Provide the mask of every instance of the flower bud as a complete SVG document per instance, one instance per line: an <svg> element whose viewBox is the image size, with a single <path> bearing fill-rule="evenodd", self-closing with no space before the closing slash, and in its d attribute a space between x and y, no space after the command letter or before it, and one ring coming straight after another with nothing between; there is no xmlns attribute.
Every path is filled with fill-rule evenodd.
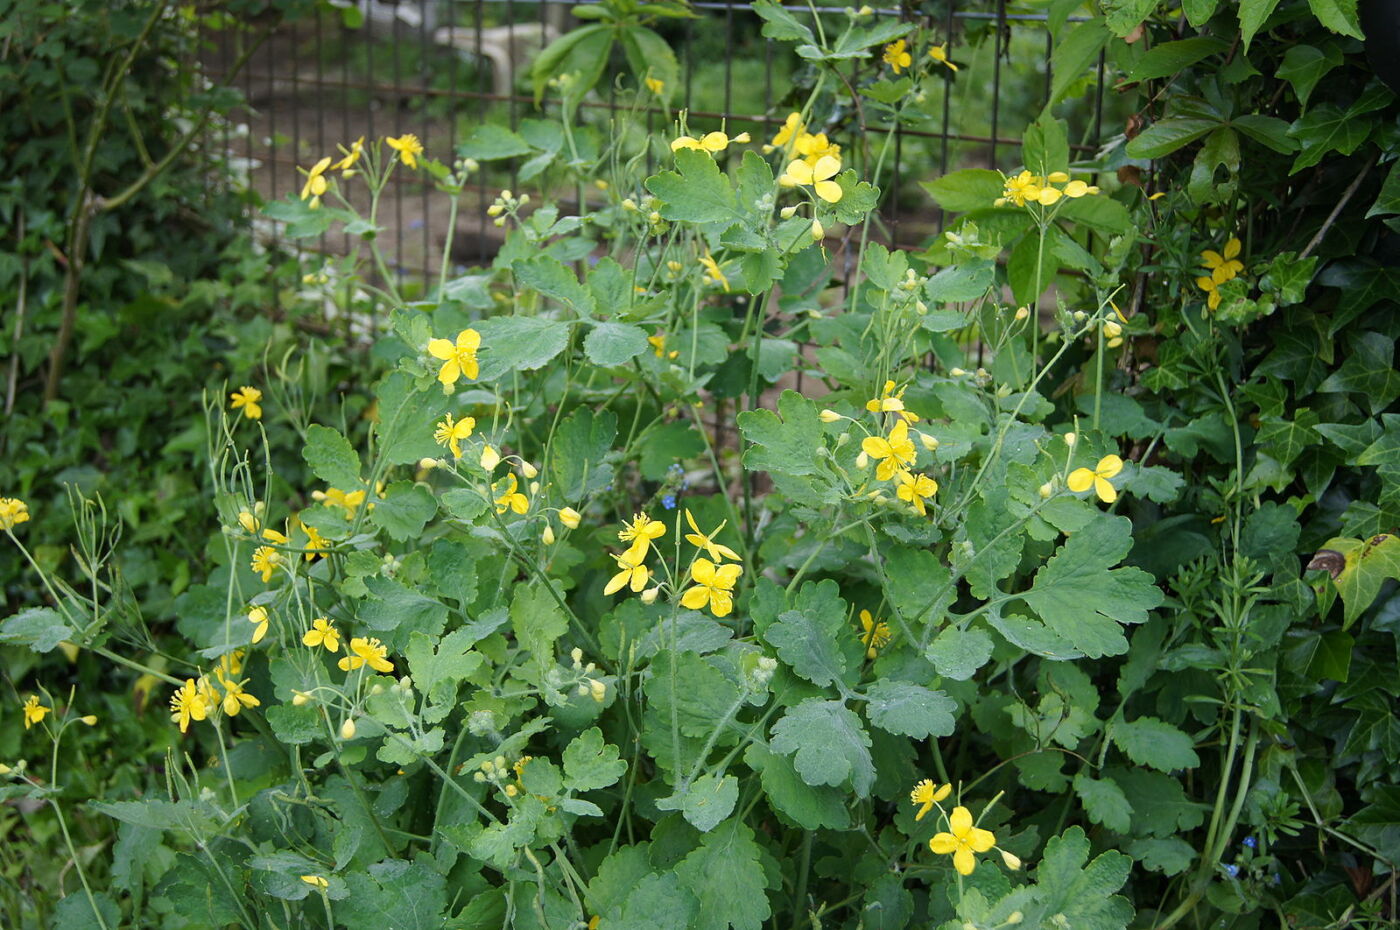
<svg viewBox="0 0 1400 930"><path fill-rule="evenodd" d="M813 219L810 231L813 241L821 241L825 235L825 230L820 221Z"/></svg>
<svg viewBox="0 0 1400 930"><path fill-rule="evenodd" d="M791 218L797 211L797 206L789 206L781 209L780 212L780 217L785 220Z"/></svg>
<svg viewBox="0 0 1400 930"><path fill-rule="evenodd" d="M653 224L660 224L662 218L658 211L651 211L648 215L648 220Z"/></svg>
<svg viewBox="0 0 1400 930"><path fill-rule="evenodd" d="M505 793L512 798L518 795L519 790L516 785L512 784L505 785Z"/></svg>
<svg viewBox="0 0 1400 930"><path fill-rule="evenodd" d="M438 463L438 459L427 457L425 457L419 460L419 468L425 470L431 470L437 467Z"/></svg>
<svg viewBox="0 0 1400 930"><path fill-rule="evenodd" d="M505 771L507 764L505 757L503 755L499 755L493 760L496 768L501 771Z"/></svg>
<svg viewBox="0 0 1400 930"><path fill-rule="evenodd" d="M473 778L475 782L480 783L484 783L486 779L485 775L480 771L478 771L473 774Z"/></svg>
<svg viewBox="0 0 1400 930"><path fill-rule="evenodd" d="M1103 332L1111 339L1120 337L1122 333L1122 328L1120 324L1113 320L1109 320L1103 323Z"/></svg>
<svg viewBox="0 0 1400 930"><path fill-rule="evenodd" d="M538 495L540 488L540 483L537 481L532 481L529 485L529 491L532 496Z"/></svg>
<svg viewBox="0 0 1400 930"><path fill-rule="evenodd" d="M1029 307L1021 306L1015 312L1015 320L1020 321L1027 319L1030 315Z"/></svg>
<svg viewBox="0 0 1400 930"><path fill-rule="evenodd" d="M1077 440L1077 435L1073 432L1066 432L1063 437L1065 444L1069 447L1073 448Z"/></svg>
<svg viewBox="0 0 1400 930"><path fill-rule="evenodd" d="M937 450L940 444L937 438L921 432L918 433L920 442L926 450L931 452Z"/></svg>
<svg viewBox="0 0 1400 930"><path fill-rule="evenodd" d="M94 726L97 722L98 719L96 715L87 715L79 718L81 722L89 726Z"/></svg>
<svg viewBox="0 0 1400 930"><path fill-rule="evenodd" d="M999 848L999 851L1005 865L1009 870L1016 871L1020 869L1022 865L1021 859L1012 853Z"/></svg>
<svg viewBox="0 0 1400 930"><path fill-rule="evenodd" d="M573 666L578 669L582 664L583 653L582 649L578 647L574 647L570 653L571 658L573 662Z"/></svg>
<svg viewBox="0 0 1400 930"><path fill-rule="evenodd" d="M559 511L559 518L561 523L566 527L570 529L577 529L580 523L581 517L580 513L570 507L565 507Z"/></svg>
<svg viewBox="0 0 1400 930"><path fill-rule="evenodd" d="M356 736L357 728L353 718L346 718L340 728L340 737L344 740L351 740Z"/></svg>
<svg viewBox="0 0 1400 930"><path fill-rule="evenodd" d="M955 367L949 370L949 374L954 377L960 377L968 373L965 370L959 367Z"/></svg>
<svg viewBox="0 0 1400 930"><path fill-rule="evenodd" d="M640 596L641 603L648 605L654 604L659 595L659 587L652 587L642 592Z"/></svg>
<svg viewBox="0 0 1400 930"><path fill-rule="evenodd" d="M303 706L312 700L311 695L305 692L294 689L292 703L295 706Z"/></svg>
<svg viewBox="0 0 1400 930"><path fill-rule="evenodd" d="M1015 925L1024 921L1024 915L1022 911L1018 910L1008 916L1005 923L1009 925Z"/></svg>
<svg viewBox="0 0 1400 930"><path fill-rule="evenodd" d="M529 462L522 460L520 469L523 476L528 479L534 479L538 474L538 469Z"/></svg>
<svg viewBox="0 0 1400 930"><path fill-rule="evenodd" d="M500 194L500 199L504 201L509 201L513 199L513 195L511 189L503 189Z"/></svg>
<svg viewBox="0 0 1400 930"><path fill-rule="evenodd" d="M843 418L840 414L828 408L822 410L819 415L821 422L828 424L838 422Z"/></svg>
<svg viewBox="0 0 1400 930"><path fill-rule="evenodd" d="M10 774L13 770L10 766L2 763L0 763L0 776L6 775Z"/></svg>
<svg viewBox="0 0 1400 930"><path fill-rule="evenodd" d="M590 689L589 685L585 683L578 684L576 691L577 695L581 697L590 695Z"/></svg>
<svg viewBox="0 0 1400 930"><path fill-rule="evenodd" d="M856 462L857 468L864 470L869 466L869 455L863 450L858 456Z"/></svg>
<svg viewBox="0 0 1400 930"><path fill-rule="evenodd" d="M624 199L621 203L621 207L628 212L638 212L638 207L635 201L630 197Z"/></svg>
<svg viewBox="0 0 1400 930"><path fill-rule="evenodd" d="M603 682L591 678L589 687L591 695L595 702L601 703L605 700L606 694L606 687Z"/></svg>
<svg viewBox="0 0 1400 930"><path fill-rule="evenodd" d="M1051 482L1046 482L1039 487L1038 492L1040 497L1047 499L1053 494L1053 486Z"/></svg>
<svg viewBox="0 0 1400 930"><path fill-rule="evenodd" d="M523 206L529 203L531 199L529 194L522 194L518 200L519 205Z"/></svg>
<svg viewBox="0 0 1400 930"><path fill-rule="evenodd" d="M489 444L484 446L480 459L480 464L482 468L489 472L494 470L501 460L499 453Z"/></svg>
<svg viewBox="0 0 1400 930"><path fill-rule="evenodd" d="M541 539L544 545L552 545L556 542L556 537L551 525L550 526L547 522L541 535Z"/></svg>
<svg viewBox="0 0 1400 930"><path fill-rule="evenodd" d="M499 203L494 203L486 211L488 216L495 217L499 217L504 211L504 207Z"/></svg>

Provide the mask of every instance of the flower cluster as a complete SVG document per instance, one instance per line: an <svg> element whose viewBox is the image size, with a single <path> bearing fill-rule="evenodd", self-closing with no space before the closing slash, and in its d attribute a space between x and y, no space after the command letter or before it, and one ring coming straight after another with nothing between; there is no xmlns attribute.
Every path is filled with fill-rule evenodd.
<svg viewBox="0 0 1400 930"><path fill-rule="evenodd" d="M917 809L914 820L919 821L936 807L944 820L948 830L937 832L929 841L929 848L935 854L952 856L953 865L957 872L964 876L972 874L977 864L976 854L997 848L1007 869L1019 870L1022 863L1016 855L996 846L996 837L991 831L977 827L969 809L960 805L953 808L951 812L944 811L941 802L953 792L952 784L938 785L927 779L917 783L910 795L911 802Z"/></svg>
<svg viewBox="0 0 1400 930"><path fill-rule="evenodd" d="M744 144L750 142L751 138L749 132L742 132L732 138L722 131L714 131L704 135L698 139L687 135L679 136L669 144L672 151L687 149L707 152L713 155L724 151L732 144Z"/></svg>
<svg viewBox="0 0 1400 930"><path fill-rule="evenodd" d="M1018 175L1005 178L1003 196L995 200L995 206L1004 206L1009 203L1021 208L1030 202L1044 206L1053 205L1063 198L1074 199L1100 193L1099 188L1077 179L1071 179L1067 173L1058 171L1041 177L1023 169Z"/></svg>
<svg viewBox="0 0 1400 930"><path fill-rule="evenodd" d="M1241 251L1241 241L1236 237L1231 237L1226 243L1221 253L1207 248L1201 253L1202 263L1207 273L1196 280L1197 286L1207 294L1207 305L1210 310L1218 309L1221 299L1218 286L1237 277L1244 269L1244 265L1238 258Z"/></svg>
<svg viewBox="0 0 1400 930"><path fill-rule="evenodd" d="M646 588L651 576L650 570L645 563L652 542L665 534L666 528L663 523L651 519L644 513L635 514L632 523L624 522L624 528L618 532L619 541L632 543L622 554L613 554L619 570L609 581L604 590L604 595L612 595L626 586L635 593L642 593Z"/></svg>
<svg viewBox="0 0 1400 930"><path fill-rule="evenodd" d="M708 534L701 532L688 508L684 515L692 531L683 538L704 553L706 557L695 558L690 573L695 584L682 595L681 604L688 609L702 609L708 606L716 617L724 617L733 611L733 590L743 571L741 556L731 548L715 541L715 537L722 531L727 521L723 522ZM732 560L725 564L724 559Z"/></svg>
<svg viewBox="0 0 1400 930"><path fill-rule="evenodd" d="M789 159L785 169L778 180L782 187L811 187L816 196L829 203L838 203L844 194L841 187L833 178L842 170L841 147L829 141L825 133L812 134L807 132L800 113L791 112L765 151L781 149Z"/></svg>
<svg viewBox="0 0 1400 930"><path fill-rule="evenodd" d="M890 67L893 73L897 76L904 70L913 67L913 57L904 39L899 39L883 48L882 61ZM949 59L946 44L932 45L928 51L928 57L933 61L948 68L953 72L958 71L958 66Z"/></svg>
<svg viewBox="0 0 1400 930"><path fill-rule="evenodd" d="M237 716L243 709L260 706L260 699L244 690L248 680L238 678L243 669L244 650L236 650L221 657L214 671L215 684L207 675L186 679L170 698L171 721L178 724L182 733L186 733L191 721L203 721L220 710L229 717Z"/></svg>
<svg viewBox="0 0 1400 930"><path fill-rule="evenodd" d="M896 391L894 381L886 381L881 395L868 401L865 409L878 415L888 413L895 415L895 423L886 435L867 436L862 442L858 465L864 469L872 459L877 462L875 476L880 481L895 482L897 498L908 503L916 514L923 517L927 512L927 501L936 494L939 485L932 477L912 472L918 454L910 434L910 424L919 422L919 416L905 408L902 398L903 390ZM924 447L931 450L937 447L937 440L920 432L918 436ZM824 411L822 417L827 423L840 418L839 414Z"/></svg>
<svg viewBox="0 0 1400 930"><path fill-rule="evenodd" d="M0 498L0 530L10 531L19 524L29 521L30 517L27 503L17 498Z"/></svg>

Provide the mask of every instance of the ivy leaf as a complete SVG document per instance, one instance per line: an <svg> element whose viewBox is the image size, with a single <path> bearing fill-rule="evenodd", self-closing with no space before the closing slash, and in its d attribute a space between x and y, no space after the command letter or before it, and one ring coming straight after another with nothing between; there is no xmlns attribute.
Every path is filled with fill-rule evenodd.
<svg viewBox="0 0 1400 930"><path fill-rule="evenodd" d="M1149 574L1134 567L1110 568L1119 563L1132 547L1131 524L1127 517L1102 516L1071 536L1036 574L1032 588L1020 596L1052 632L1065 639L1090 659L1127 652L1127 642L1119 625L1145 622L1148 611L1162 604L1162 595Z"/></svg>
<svg viewBox="0 0 1400 930"><path fill-rule="evenodd" d="M1400 537L1390 534L1379 534L1366 540L1340 537L1328 540L1322 551L1338 552L1343 558L1342 568L1334 576L1334 583L1344 605L1344 628L1349 627L1375 600L1384 581L1388 579L1400 579ZM1320 559L1316 557L1309 567L1314 567Z"/></svg>
<svg viewBox="0 0 1400 930"><path fill-rule="evenodd" d="M1318 391L1323 393L1352 392L1365 394L1372 414L1378 414L1387 408L1400 394L1400 373L1393 365L1395 340L1376 331L1355 334L1350 341L1351 352L1339 368L1318 387Z"/></svg>
<svg viewBox="0 0 1400 930"><path fill-rule="evenodd" d="M870 686L866 691L867 706L866 713L872 724L888 732L918 739L950 736L955 731L957 702L942 691L933 691L914 683L890 679L881 679Z"/></svg>
<svg viewBox="0 0 1400 930"><path fill-rule="evenodd" d="M700 847L690 853L675 866L675 874L699 902L698 921L691 925L698 930L724 930L727 926L739 930L759 930L771 914L766 892L764 871L760 861L761 850L755 841L752 829L735 818L702 836Z"/></svg>
<svg viewBox="0 0 1400 930"><path fill-rule="evenodd" d="M711 773L706 773L682 790L670 796L656 801L657 808L665 811L679 810L684 818L702 833L710 832L731 813L738 799L738 780L732 775L717 777Z"/></svg>
<svg viewBox="0 0 1400 930"><path fill-rule="evenodd" d="M345 437L335 429L312 423L307 429L306 442L303 448L303 458L316 475L331 486L348 492L361 488L363 483L360 477L361 462L358 454Z"/></svg>
<svg viewBox="0 0 1400 930"><path fill-rule="evenodd" d="M1114 781L1095 779L1081 772L1074 779L1074 788L1081 801L1090 820L1118 833L1129 833L1132 808L1120 787Z"/></svg>
<svg viewBox="0 0 1400 930"><path fill-rule="evenodd" d="M566 785L573 791L586 791L604 788L616 783L626 773L627 763L619 759L619 751L616 746L605 743L600 729L594 726L575 737L565 749L562 755Z"/></svg>
<svg viewBox="0 0 1400 930"><path fill-rule="evenodd" d="M1114 743L1134 763L1166 772L1197 767L1201 764L1191 738L1178 728L1157 718L1145 716L1130 722L1115 720L1110 724L1109 733Z"/></svg>
<svg viewBox="0 0 1400 930"><path fill-rule="evenodd" d="M840 786L849 781L859 797L868 797L875 778L875 768L870 754L871 740L861 725L860 719L840 701L828 701L814 696L791 708L773 728L771 746L774 751L785 755L794 754L793 763L798 773L808 785Z"/></svg>
<svg viewBox="0 0 1400 930"><path fill-rule="evenodd" d="M744 215L737 209L734 191L711 155L705 152L691 149L682 149L674 152L677 171L662 172L645 181L646 188L661 201L660 213L665 219L698 223L709 223L742 220Z"/></svg>
<svg viewBox="0 0 1400 930"><path fill-rule="evenodd" d="M765 409L745 411L738 415L737 421L745 439L754 445L744 453L743 462L748 469L798 476L816 473L816 449L823 447L823 429L815 403L794 390L785 390L779 398L777 412Z"/></svg>
<svg viewBox="0 0 1400 930"><path fill-rule="evenodd" d="M1289 82L1301 106L1306 109L1311 93L1319 81L1328 73L1343 63L1343 56L1335 45L1329 43L1321 49L1308 45L1294 45L1284 53L1282 62L1274 76Z"/></svg>

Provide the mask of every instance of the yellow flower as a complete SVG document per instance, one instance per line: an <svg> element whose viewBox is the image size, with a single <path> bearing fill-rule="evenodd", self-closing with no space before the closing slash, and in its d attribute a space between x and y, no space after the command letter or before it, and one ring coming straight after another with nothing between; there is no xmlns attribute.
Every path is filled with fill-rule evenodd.
<svg viewBox="0 0 1400 930"><path fill-rule="evenodd" d="M331 157L322 157L306 174L306 179L299 198L304 201L310 199L309 209L316 209L320 206L321 198L326 192L328 188L328 183L323 173L330 167L332 161Z"/></svg>
<svg viewBox="0 0 1400 930"><path fill-rule="evenodd" d="M1120 472L1124 463L1118 455L1110 454L1100 459L1092 470L1082 467L1070 473L1067 480L1067 484L1070 490L1076 493L1084 492L1092 486L1096 494L1103 502L1112 503L1117 499L1117 493L1110 480Z"/></svg>
<svg viewBox="0 0 1400 930"><path fill-rule="evenodd" d="M247 614L248 621L254 624L255 628L251 642L255 645L262 640L268 631L270 620L268 612L265 607L259 606L251 607Z"/></svg>
<svg viewBox="0 0 1400 930"><path fill-rule="evenodd" d="M369 638L357 637L350 640L347 650L347 655L338 660L338 668L347 672L357 669L367 664L376 671L383 673L392 673L393 664L386 659L387 649L378 638Z"/></svg>
<svg viewBox="0 0 1400 930"><path fill-rule="evenodd" d="M29 729L34 723L42 722L46 714L50 713L50 708L42 705L37 695L30 695L22 706L23 712L25 729Z"/></svg>
<svg viewBox="0 0 1400 930"><path fill-rule="evenodd" d="M570 529L577 529L581 520L581 514L577 511L570 507L564 507L559 512L559 518L561 523Z"/></svg>
<svg viewBox="0 0 1400 930"><path fill-rule="evenodd" d="M1216 310L1219 306L1221 299L1216 283L1211 276L1201 276L1196 279L1196 285L1207 293L1207 305L1210 310Z"/></svg>
<svg viewBox="0 0 1400 930"><path fill-rule="evenodd" d="M896 493L898 498L908 502L912 505L915 512L920 516L926 515L926 508L925 501L936 493L939 486L935 480L925 475L912 475L908 470L902 470L897 473L898 486Z"/></svg>
<svg viewBox="0 0 1400 930"><path fill-rule="evenodd" d="M973 853L986 852L995 845L995 837L991 832L974 826L970 810L958 805L949 816L949 832L939 832L929 842L930 850L936 854L952 854L955 869L962 875L970 875L977 864Z"/></svg>
<svg viewBox="0 0 1400 930"><path fill-rule="evenodd" d="M890 65L894 74L899 75L902 69L911 67L912 57L906 49L906 43L904 39L899 39L885 47L883 54L883 61Z"/></svg>
<svg viewBox="0 0 1400 930"><path fill-rule="evenodd" d="M397 152L405 165L411 169L417 169L417 156L423 153L424 149L418 137L410 132L397 138L391 137L386 138L386 143Z"/></svg>
<svg viewBox="0 0 1400 930"><path fill-rule="evenodd" d="M1072 199L1076 199L1088 195L1098 194L1100 189L1096 186L1092 186L1081 180L1075 180L1068 181L1063 190L1064 195Z"/></svg>
<svg viewBox="0 0 1400 930"><path fill-rule="evenodd" d="M504 514L508 508L518 514L525 514L529 507L528 497L518 491L518 481L513 473L509 473L505 478L492 485L493 493L500 492L495 499L497 514Z"/></svg>
<svg viewBox="0 0 1400 930"><path fill-rule="evenodd" d="M0 498L0 530L10 530L19 524L29 521L30 517L27 504L22 500L15 498Z"/></svg>
<svg viewBox="0 0 1400 930"><path fill-rule="evenodd" d="M726 617L732 610L732 591L743 570L739 564L717 565L705 558L698 558L691 567L691 578L697 584L687 590L680 601L685 608L698 610L708 605L716 617Z"/></svg>
<svg viewBox="0 0 1400 930"><path fill-rule="evenodd" d="M473 329L464 329L457 335L455 343L447 339L439 338L430 340L428 347L429 354L444 362L439 371L438 380L445 385L452 385L463 376L470 380L475 380L480 372L476 355L480 344L480 334Z"/></svg>
<svg viewBox="0 0 1400 930"><path fill-rule="evenodd" d="M259 403L262 397L261 390L253 387L243 386L237 391L230 393L231 406L235 411L240 409L247 418L256 420L262 417L262 409Z"/></svg>
<svg viewBox="0 0 1400 930"><path fill-rule="evenodd" d="M473 417L465 417L456 421L451 413L447 413L444 419L438 423L434 435L435 442L449 447L455 459L460 459L462 455L461 441L470 437L476 424Z"/></svg>
<svg viewBox="0 0 1400 930"><path fill-rule="evenodd" d="M264 528L261 534L263 538L276 545L286 545L288 542L288 537L279 531L268 528Z"/></svg>
<svg viewBox="0 0 1400 930"><path fill-rule="evenodd" d="M651 77L646 77L644 82L648 90L658 96L662 95L664 91L665 85L664 81Z"/></svg>
<svg viewBox="0 0 1400 930"><path fill-rule="evenodd" d="M866 409L871 412L894 412L911 424L919 422L920 418L917 414L907 410L902 401L905 389L901 388L896 394L895 389L895 381L887 380L884 385L881 396L867 401Z"/></svg>
<svg viewBox="0 0 1400 930"><path fill-rule="evenodd" d="M670 145L671 150L689 149L703 151L714 154L724 151L731 144L747 143L751 139L746 131L732 138L722 131L712 131L699 139L689 136L681 136L672 141Z"/></svg>
<svg viewBox="0 0 1400 930"><path fill-rule="evenodd" d="M1227 241L1222 254L1208 249L1201 253L1203 264L1211 273L1211 280L1217 285L1231 280L1244 270L1244 264L1237 258L1241 250L1241 243L1238 238L1233 237Z"/></svg>
<svg viewBox="0 0 1400 930"><path fill-rule="evenodd" d="M685 536L686 541L706 552L710 559L718 563L726 558L733 561L742 561L741 556L730 548L713 540L728 522L723 520L715 530L708 534L701 533L690 511L686 509L684 515L693 532Z"/></svg>
<svg viewBox="0 0 1400 930"><path fill-rule="evenodd" d="M910 795L911 802L920 807L915 817L916 821L920 820L939 802L948 797L952 790L952 784L946 784L938 787L933 781L925 779L916 784Z"/></svg>
<svg viewBox="0 0 1400 930"><path fill-rule="evenodd" d="M1017 176L1005 178L1003 196L995 202L998 207L1009 201L1020 207L1024 207L1027 201L1038 201L1041 194L1044 179L1023 169Z"/></svg>
<svg viewBox="0 0 1400 930"><path fill-rule="evenodd" d="M706 279L722 286L724 291L728 292L730 288L728 280L722 271L719 265L708 250L699 260L704 269Z"/></svg>
<svg viewBox="0 0 1400 930"><path fill-rule="evenodd" d="M245 691L242 687L247 681L221 680L225 693L222 706L225 714L231 717L236 716L245 707L250 708L260 706L259 699Z"/></svg>
<svg viewBox="0 0 1400 930"><path fill-rule="evenodd" d="M298 524L300 528L307 537L306 549L304 557L305 561L312 561L319 556L324 555L324 551L330 549L330 543L315 527L302 522L298 517Z"/></svg>
<svg viewBox="0 0 1400 930"><path fill-rule="evenodd" d="M215 675L221 681L230 677L235 677L241 674L245 650L237 649L232 652L221 656L218 664L215 669Z"/></svg>
<svg viewBox="0 0 1400 930"><path fill-rule="evenodd" d="M204 696L200 691L194 679L186 679L183 685L170 698L171 720L179 723L181 733L185 733L191 720L200 721L205 720L210 709Z"/></svg>
<svg viewBox="0 0 1400 930"><path fill-rule="evenodd" d="M839 161L841 149L839 145L829 141L826 133L811 134L804 132L798 136L795 147L796 153L801 159L814 167L822 157L829 156Z"/></svg>
<svg viewBox="0 0 1400 930"><path fill-rule="evenodd" d="M674 359L678 357L680 351L676 350L666 351L666 337L664 333L658 333L647 338L648 343L653 346L656 358L667 358ZM722 272L719 277L723 278Z"/></svg>
<svg viewBox="0 0 1400 930"><path fill-rule="evenodd" d="M635 514L631 523L624 522L624 527L618 534L619 539L624 542L633 542L632 549L637 550L639 557L645 557L652 541L659 538L665 534L667 528L663 522L653 520L643 513Z"/></svg>
<svg viewBox="0 0 1400 930"><path fill-rule="evenodd" d="M954 72L958 72L958 66L949 59L945 45L935 45L930 47L928 54L931 59L947 67Z"/></svg>
<svg viewBox="0 0 1400 930"><path fill-rule="evenodd" d="M796 141L803 133L805 128L800 113L792 111L786 118L784 123L779 129L772 140L772 147L780 147Z"/></svg>
<svg viewBox="0 0 1400 930"><path fill-rule="evenodd" d="M883 481L893 479L897 471L906 469L914 463L916 456L916 450L908 435L908 423L901 418L895 425L887 437L874 436L865 438L862 442L862 449L869 457L879 461L876 472L877 479Z"/></svg>
<svg viewBox="0 0 1400 930"><path fill-rule="evenodd" d="M334 653L339 651L340 645L340 632L324 617L320 617L313 620L312 628L305 633L302 642L309 647L323 646L328 652Z"/></svg>
<svg viewBox="0 0 1400 930"><path fill-rule="evenodd" d="M324 877L317 875L301 875L300 880L319 889L326 889L329 884L328 880Z"/></svg>
<svg viewBox="0 0 1400 930"><path fill-rule="evenodd" d="M620 555L612 555L620 569L609 581L604 590L605 596L610 596L626 586L636 594L645 589L650 576L649 570L643 562L646 555L646 548L638 548L644 540L639 540L638 545L634 545Z"/></svg>
<svg viewBox="0 0 1400 930"><path fill-rule="evenodd" d="M841 169L841 162L833 156L823 154L814 165L802 160L796 160L789 163L779 182L783 186L812 186L817 196L830 203L837 203L842 199L843 191L838 183L831 180Z"/></svg>
<svg viewBox="0 0 1400 930"><path fill-rule="evenodd" d="M364 502L366 493L363 489L347 493L331 486L324 492L319 491L313 492L313 499L331 506L336 506L343 509L347 520L352 519L359 508Z"/></svg>
<svg viewBox="0 0 1400 930"><path fill-rule="evenodd" d="M883 621L876 621L869 610L862 609L859 614L859 618L863 631L861 639L866 649L867 658L874 659L879 649L887 645L891 638L891 632L887 623Z"/></svg>
<svg viewBox="0 0 1400 930"><path fill-rule="evenodd" d="M341 150L345 156L333 165L330 170L347 171L357 163L361 157L364 149L364 136L360 136L347 151L342 145Z"/></svg>
<svg viewBox="0 0 1400 930"><path fill-rule="evenodd" d="M251 562L251 566L254 571L260 573L261 579L264 583L270 582L281 559L280 553L275 549L269 546L260 546L254 551Z"/></svg>

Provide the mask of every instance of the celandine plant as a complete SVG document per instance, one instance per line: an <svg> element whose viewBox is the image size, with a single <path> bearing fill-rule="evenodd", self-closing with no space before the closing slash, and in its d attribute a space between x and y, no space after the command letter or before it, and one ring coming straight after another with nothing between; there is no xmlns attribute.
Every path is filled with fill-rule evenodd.
<svg viewBox="0 0 1400 930"><path fill-rule="evenodd" d="M3 638L37 649L84 648L131 669L170 706L160 783L87 805L119 823L116 855L146 857L98 884L76 850L72 926L524 928L998 927L1121 928L1196 902L1199 885L1169 880L1188 871L1225 889L1242 867L1221 858L1236 833L1289 830L1292 817L1249 794L1257 733L1243 728L1247 670L1199 734L1170 689L1148 690L1164 649L1163 594L1132 545L1138 502L1171 502L1184 480L1152 457L1165 428L1111 385L1119 357L1146 328L1117 283L1149 201L1134 189L1111 194L1076 176L1063 123L1045 117L1027 135L1022 172L958 172L928 186L961 219L922 256L883 247L872 219L895 125L918 117L919 87L957 65L939 38L853 11L831 31L759 2L768 37L794 42L821 69L807 101L766 141L685 123L668 139L604 138L575 118L585 82L573 71L536 73L562 96L562 119L476 134L449 167L409 134L355 143L312 164L299 195L268 208L298 236L340 227L364 240L365 252L312 277L333 293L349 282L393 308L372 354L386 366L362 423L307 424L294 378L231 386L208 408L210 479L223 527L207 548L217 570L178 599L180 653L154 644L105 570L111 542L100 502L78 501L82 583L67 583L30 558L52 601L5 621ZM492 268L454 277L447 267L421 298L391 276L375 241L379 196L396 172L426 172L453 206L482 160L525 157L540 194L502 192L487 212L507 233ZM65 824L63 730L77 719L73 701L38 691L24 696L24 718L51 736L46 767L7 763L5 795L46 801ZM861 87L882 138L846 153L821 131L847 61L870 56L889 69ZM1220 582L1219 633L1238 669L1254 655L1245 619L1261 594L1247 567ZM276 417L296 425L312 486L280 484L263 424ZM1239 272L1230 245L1206 255L1207 299ZM24 555L25 503L3 500L0 525ZM1227 777L1200 785L1201 753L1220 749ZM1255 840L1247 865L1265 876L1275 865ZM838 281L830 252L839 240L854 267ZM643 77L637 101L664 96L664 79ZM580 194L577 216L553 203L559 189ZM370 209L358 213L348 191L363 183ZM643 178L647 152L667 164Z"/></svg>

